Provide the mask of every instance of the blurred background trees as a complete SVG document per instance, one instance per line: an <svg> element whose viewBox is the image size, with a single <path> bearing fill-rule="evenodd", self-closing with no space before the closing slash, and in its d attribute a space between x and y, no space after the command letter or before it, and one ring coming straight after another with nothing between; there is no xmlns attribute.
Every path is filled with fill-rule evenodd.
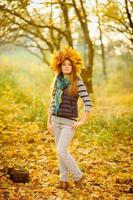
<svg viewBox="0 0 133 200"><path fill-rule="evenodd" d="M54 52L67 45L74 47L80 52L84 60L85 68L81 74L90 94L93 99L93 106L88 119L86 123L77 129L74 142L71 149L79 161L88 178L88 182L85 187L85 192L80 195L86 198L86 190L90 199L99 197L101 199L126 199L131 198L132 188L132 161L133 111L133 58L132 54L133 46L133 0L0 0L0 16L1 20L0 29L0 156L0 183L2 186L0 189L0 200L5 199L40 199L46 199L47 194L50 199L67 197L55 191L57 180L57 174L55 154L56 152L53 137L47 130L47 120L54 74L49 67L51 56ZM5 177L5 173L9 167L18 168L29 169L33 179L29 184L19 185L12 183ZM79 109L78 120L84 111L83 103L80 97L77 105ZM68 199L78 199L80 194L73 190L69 194ZM98 190L93 187L99 185ZM82 162L84 157L85 162Z"/></svg>
<svg viewBox="0 0 133 200"><path fill-rule="evenodd" d="M80 194L82 199L86 199L87 194L89 199L131 199L133 189L132 168L133 114L133 58L132 54L133 46L133 0L0 0L0 16L1 20L0 35L0 159L0 199L47 199L56 199L58 198L79 199L79 193L73 189L69 194L56 190L56 184L58 180L56 153L53 137L47 129L47 120L52 88L52 84L54 75L49 66L52 54L64 46L71 46L77 49L81 54L84 60L85 68L81 74L89 92L93 100L93 106L88 119L85 124L77 129L71 150L77 158L88 179L85 185L85 190ZM30 182L23 185L13 184L9 178L9 169L16 169L28 169L32 178ZM78 121L84 110L83 103L81 98L79 98L78 105Z"/></svg>
<svg viewBox="0 0 133 200"><path fill-rule="evenodd" d="M0 4L1 29L0 34L0 45L11 44L24 48L41 60L44 64L49 66L50 60L50 56L54 51L59 50L62 46L67 45L71 46L80 51L84 59L85 67L81 74L89 92L93 92L92 80L93 74L93 67L95 63L102 67L101 68L103 78L107 78L108 74L107 74L110 57L120 56L125 57L130 60L133 47L133 18L132 14L133 8L133 2L130 0L78 0L41 0L37 1L27 0L22 0L18 1L14 0L2 0Z"/></svg>

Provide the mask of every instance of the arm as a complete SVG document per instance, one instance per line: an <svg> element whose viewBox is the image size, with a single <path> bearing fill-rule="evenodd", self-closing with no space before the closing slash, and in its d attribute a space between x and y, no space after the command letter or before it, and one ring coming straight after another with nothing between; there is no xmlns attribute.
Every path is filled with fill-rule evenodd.
<svg viewBox="0 0 133 200"><path fill-rule="evenodd" d="M54 110L55 103L54 98L54 94L51 98L50 105L48 112L48 116L47 123L50 123L51 125L51 121L52 113Z"/></svg>
<svg viewBox="0 0 133 200"><path fill-rule="evenodd" d="M83 115L82 115L80 120L81 124L83 124L87 121L89 114L89 112L88 111L84 111Z"/></svg>
<svg viewBox="0 0 133 200"><path fill-rule="evenodd" d="M51 112L48 112L48 115L47 124L50 123L51 125L51 119L52 115Z"/></svg>
<svg viewBox="0 0 133 200"><path fill-rule="evenodd" d="M78 80L78 91L79 95L84 103L85 109L84 107L84 111L90 112L92 106L92 102L89 94L87 90L86 86L82 80L80 80L82 79Z"/></svg>
<svg viewBox="0 0 133 200"><path fill-rule="evenodd" d="M53 135L53 128L51 124L51 116L52 116L50 112L48 114L47 127L48 131Z"/></svg>
<svg viewBox="0 0 133 200"><path fill-rule="evenodd" d="M48 116L47 123L51 123L51 118L53 110L54 112L55 103L55 99L54 101L55 95L55 83L57 82L54 82L53 90L52 93L50 102L50 106L48 112Z"/></svg>
<svg viewBox="0 0 133 200"><path fill-rule="evenodd" d="M78 122L74 123L73 127L77 127L83 124L87 121L91 108L92 104L89 94L88 94L86 86L82 80L80 80L82 79L78 80L78 91L79 95L82 99L84 103L85 108L84 111L83 115L82 115L80 120Z"/></svg>
<svg viewBox="0 0 133 200"><path fill-rule="evenodd" d="M47 125L47 127L50 133L53 135L53 131L51 123L52 111L53 113L54 108L55 100L54 102L55 92L55 82L54 85L51 97L50 106L48 112Z"/></svg>

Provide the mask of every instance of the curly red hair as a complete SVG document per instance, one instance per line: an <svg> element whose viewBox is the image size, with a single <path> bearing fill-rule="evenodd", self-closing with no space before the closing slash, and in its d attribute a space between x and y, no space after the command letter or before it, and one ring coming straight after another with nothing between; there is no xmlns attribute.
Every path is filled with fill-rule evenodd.
<svg viewBox="0 0 133 200"><path fill-rule="evenodd" d="M84 64L83 60L81 56L76 50L71 47L66 47L54 53L52 57L50 66L53 71L59 74L61 71L61 66L63 62L66 59L70 59L68 60L72 61L76 73L80 73L83 68L84 68Z"/></svg>

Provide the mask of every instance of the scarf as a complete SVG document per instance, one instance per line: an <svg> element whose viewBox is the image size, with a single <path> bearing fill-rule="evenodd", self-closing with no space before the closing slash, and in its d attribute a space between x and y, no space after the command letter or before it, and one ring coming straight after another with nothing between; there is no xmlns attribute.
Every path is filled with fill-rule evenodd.
<svg viewBox="0 0 133 200"><path fill-rule="evenodd" d="M56 79L57 80L56 85L55 101L55 113L57 116L57 113L59 110L60 103L62 102L61 95L62 97L63 89L67 87L68 87L69 83L70 85L70 80L66 77L64 77L59 74Z"/></svg>

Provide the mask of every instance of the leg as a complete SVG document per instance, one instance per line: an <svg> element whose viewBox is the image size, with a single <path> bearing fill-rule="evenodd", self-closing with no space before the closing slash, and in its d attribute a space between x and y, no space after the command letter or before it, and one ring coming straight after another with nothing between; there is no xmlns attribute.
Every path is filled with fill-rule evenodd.
<svg viewBox="0 0 133 200"><path fill-rule="evenodd" d="M74 178L75 181L79 180L82 176L82 173L79 168L77 164L71 155L67 152L67 148L72 139L74 135L75 131L72 127L71 129L71 125L62 125L61 135L60 136L58 144L58 153L59 155L62 159L70 172L73 174Z"/></svg>
<svg viewBox="0 0 133 200"><path fill-rule="evenodd" d="M61 156L58 154L59 165L60 171L60 180L64 181L68 181L68 170ZM58 144L60 138L61 130L60 124L57 123L52 121L52 125L54 130L54 138L56 146L57 148Z"/></svg>

